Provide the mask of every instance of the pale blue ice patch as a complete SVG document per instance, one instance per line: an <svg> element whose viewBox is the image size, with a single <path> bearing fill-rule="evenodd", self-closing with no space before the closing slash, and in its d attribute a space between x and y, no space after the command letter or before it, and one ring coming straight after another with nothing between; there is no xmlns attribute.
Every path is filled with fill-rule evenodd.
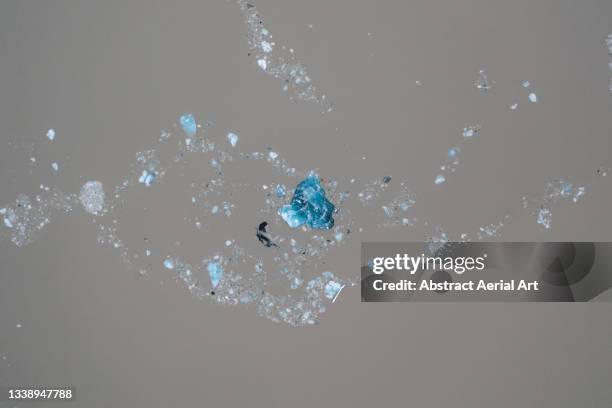
<svg viewBox="0 0 612 408"><path fill-rule="evenodd" d="M276 186L276 194L277 198L281 198L285 196L287 193L286 187L282 184L280 184Z"/></svg>
<svg viewBox="0 0 612 408"><path fill-rule="evenodd" d="M170 258L168 258L164 260L163 264L165 268L170 270L174 269L175 265L174 260Z"/></svg>
<svg viewBox="0 0 612 408"><path fill-rule="evenodd" d="M434 182L435 182L436 185L444 183L446 180L445 176L441 174L437 176Z"/></svg>
<svg viewBox="0 0 612 408"><path fill-rule="evenodd" d="M331 300L334 300L344 286L340 283L333 280L331 280L325 285L324 290L324 296Z"/></svg>
<svg viewBox="0 0 612 408"><path fill-rule="evenodd" d="M235 134L231 132L229 134L228 132L227 138L232 147L236 147L237 144L239 139L238 135Z"/></svg>
<svg viewBox="0 0 612 408"><path fill-rule="evenodd" d="M195 136L197 132L197 123L193 115L191 114L185 114L180 117L180 124L182 128L185 133L186 134L191 137Z"/></svg>
<svg viewBox="0 0 612 408"><path fill-rule="evenodd" d="M207 266L207 269L213 289L218 285L222 278L224 273L223 269L220 263L218 262L209 262Z"/></svg>
<svg viewBox="0 0 612 408"><path fill-rule="evenodd" d="M152 171L147 170L143 170L143 171L139 179L139 183L141 183L148 187L150 187L154 182L156 177L156 173Z"/></svg>
<svg viewBox="0 0 612 408"><path fill-rule="evenodd" d="M56 135L56 134L55 130L51 128L47 131L46 136L50 141L53 141L55 139Z"/></svg>

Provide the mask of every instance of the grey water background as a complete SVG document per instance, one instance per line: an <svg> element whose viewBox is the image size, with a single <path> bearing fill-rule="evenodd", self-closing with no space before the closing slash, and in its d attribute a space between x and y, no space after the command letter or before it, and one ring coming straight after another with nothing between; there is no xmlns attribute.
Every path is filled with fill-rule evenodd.
<svg viewBox="0 0 612 408"><path fill-rule="evenodd" d="M264 75L247 55L243 18L235 3L222 1L55 1L3 1L0 8L0 204L12 203L17 193L33 193L41 182L75 193L83 182L94 178L114 187L127 174L135 152L148 148L184 111L213 122L217 137L236 130L245 149L262 150L271 145L299 169L315 168L332 178L344 175L362 182L387 174L406 182L431 221L452 233L469 232L521 207L521 196L541 193L546 182L559 177L586 184L600 164L610 166L612 150L608 58L604 40L612 31L612 4L608 1L422 1L398 2L262 0L256 3L275 39L293 48L317 85L337 106L333 114L321 116L316 106L287 100L278 81ZM360 304L358 287L345 291L317 326L296 329L264 320L249 309L224 308L195 300L158 266L147 279L125 269L116 252L96 244L96 227L79 211L69 217L57 216L35 243L22 249L0 243L0 354L0 381L16 385L76 385L78 400L65 406L92 407L310 407L314 406L523 407L608 407L612 401L612 310L609 303L561 304ZM226 238L253 239L254 220L238 216L215 234L193 236L182 220L182 210L189 207L182 186L167 179L152 197L134 191L122 222L122 231L180 240L191 259L207 255ZM611 241L612 221L609 216L612 191L609 178L594 184L581 204L554 207L552 230L543 233L528 214L516 216L504 231L505 241ZM425 229L385 229L361 238L331 255L326 267L344 277L359 274L359 241L424 240ZM482 123L482 135L466 144L458 170L442 187L432 184L447 149L458 141L463 126ZM496 83L487 95L479 94L472 85L480 68ZM540 101L531 105L519 82L529 80ZM52 126L59 133L55 142L46 144L43 134ZM50 162L59 161L61 172L51 175ZM202 164L192 163L196 181ZM38 157L35 167L28 163L30 154ZM169 249L160 243L156 255ZM143 217L143 204L151 210Z"/></svg>

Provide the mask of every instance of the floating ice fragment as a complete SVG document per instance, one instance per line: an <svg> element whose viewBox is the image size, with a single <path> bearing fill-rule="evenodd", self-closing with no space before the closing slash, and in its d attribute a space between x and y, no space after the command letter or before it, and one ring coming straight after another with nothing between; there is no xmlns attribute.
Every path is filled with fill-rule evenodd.
<svg viewBox="0 0 612 408"><path fill-rule="evenodd" d="M525 88L529 88L530 84L531 83L527 80L526 80L522 82L522 86Z"/></svg>
<svg viewBox="0 0 612 408"><path fill-rule="evenodd" d="M551 209L545 208L547 207L542 206L538 214L537 219L537 223L544 227L544 228L549 229L551 224L551 220L552 214L550 210Z"/></svg>
<svg viewBox="0 0 612 408"><path fill-rule="evenodd" d="M6 208L0 208L0 215L2 215L6 214L7 211Z"/></svg>
<svg viewBox="0 0 612 408"><path fill-rule="evenodd" d="M608 48L609 52L609 53L612 57L612 34L610 34L606 39L606 44Z"/></svg>
<svg viewBox="0 0 612 408"><path fill-rule="evenodd" d="M150 187L154 182L156 177L156 173L152 171L148 170L143 170L141 175L139 179L139 183L146 185L144 186Z"/></svg>
<svg viewBox="0 0 612 408"><path fill-rule="evenodd" d="M218 262L209 262L207 266L207 269L213 289L218 285L224 274L223 269L220 263Z"/></svg>
<svg viewBox="0 0 612 408"><path fill-rule="evenodd" d="M13 225L9 217L4 217L4 225L8 228L13 228Z"/></svg>
<svg viewBox="0 0 612 408"><path fill-rule="evenodd" d="M325 285L324 290L324 295L329 299L335 301L335 299L342 289L343 289L345 285L340 284L340 283L333 280L331 280Z"/></svg>
<svg viewBox="0 0 612 408"><path fill-rule="evenodd" d="M449 149L448 153L448 157L450 158L454 158L457 154L458 153L456 148L452 148L450 149Z"/></svg>
<svg viewBox="0 0 612 408"><path fill-rule="evenodd" d="M53 170L57 172L59 170L59 166L57 162L53 162L52 165Z"/></svg>
<svg viewBox="0 0 612 408"><path fill-rule="evenodd" d="M259 59L257 62L260 68L265 71L267 67L267 63L265 59L261 58L263 59Z"/></svg>
<svg viewBox="0 0 612 408"><path fill-rule="evenodd" d="M273 49L273 47L271 43L267 41L262 41L261 43L261 47L264 52L266 53L270 53Z"/></svg>
<svg viewBox="0 0 612 408"><path fill-rule="evenodd" d="M228 132L227 138L232 147L236 147L237 143L239 139L238 135L235 134L231 132L229 134Z"/></svg>
<svg viewBox="0 0 612 408"><path fill-rule="evenodd" d="M476 88L483 91L487 91L491 89L491 85L486 75L484 70L480 70L477 79L475 83Z"/></svg>
<svg viewBox="0 0 612 408"><path fill-rule="evenodd" d="M574 203L578 202L579 199L584 195L585 195L585 187L580 187L578 188L577 188L572 199Z"/></svg>
<svg viewBox="0 0 612 408"><path fill-rule="evenodd" d="M276 186L276 194L277 198L281 198L285 196L287 193L286 187L283 185L281 184Z"/></svg>
<svg viewBox="0 0 612 408"><path fill-rule="evenodd" d="M536 94L535 93L531 93L530 92L529 97L530 102L535 103L536 103L538 99Z"/></svg>
<svg viewBox="0 0 612 408"><path fill-rule="evenodd" d="M56 133L54 129L51 128L47 131L46 136L50 141L53 141L55 139Z"/></svg>
<svg viewBox="0 0 612 408"><path fill-rule="evenodd" d="M102 211L104 207L105 199L105 195L102 183L98 181L89 181L84 184L81 188L79 198L82 205L85 210L89 213L95 215L101 215Z"/></svg>
<svg viewBox="0 0 612 408"><path fill-rule="evenodd" d="M174 260L170 258L168 258L164 260L163 264L165 268L170 270L174 269L175 265Z"/></svg>
<svg viewBox="0 0 612 408"><path fill-rule="evenodd" d="M278 157L278 153L274 152L275 151L270 151L269 154L269 158L273 160L277 158Z"/></svg>
<svg viewBox="0 0 612 408"><path fill-rule="evenodd" d="M516 104L515 102L514 104L510 106L511 111L512 110L516 110L518 106L517 102Z"/></svg>
<svg viewBox="0 0 612 408"><path fill-rule="evenodd" d="M328 229L332 228L334 224L333 215L335 211L335 207L326 197L324 188L321 185L317 174L311 173L308 177L298 184L296 188L290 204L282 206L279 210L279 214L288 225L292 228L296 228L304 224L313 229Z"/></svg>
<svg viewBox="0 0 612 408"><path fill-rule="evenodd" d="M435 184L441 184L445 182L446 180L445 176L441 174L440 174L436 177L435 182Z"/></svg>
<svg viewBox="0 0 612 408"><path fill-rule="evenodd" d="M474 136L477 135L480 130L480 126L479 125L475 125L473 126L469 126L464 128L462 134L464 138L469 138Z"/></svg>
<svg viewBox="0 0 612 408"><path fill-rule="evenodd" d="M185 133L186 134L191 137L195 136L197 132L197 123L193 115L191 114L185 114L180 117L180 124L182 128Z"/></svg>

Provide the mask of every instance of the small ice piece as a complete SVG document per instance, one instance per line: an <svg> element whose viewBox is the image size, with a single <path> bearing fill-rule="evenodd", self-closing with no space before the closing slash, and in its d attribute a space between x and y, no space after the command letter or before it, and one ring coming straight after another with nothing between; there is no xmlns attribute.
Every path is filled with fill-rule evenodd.
<svg viewBox="0 0 612 408"><path fill-rule="evenodd" d="M530 86L530 82L527 80L526 80L522 82L522 86L525 88L529 88Z"/></svg>
<svg viewBox="0 0 612 408"><path fill-rule="evenodd" d="M218 262L209 262L207 266L207 269L213 289L218 285L223 276L223 269L220 263Z"/></svg>
<svg viewBox="0 0 612 408"><path fill-rule="evenodd" d="M451 148L450 150L449 148L448 154L447 152L449 158L453 158L456 157L457 153L458 153L456 148Z"/></svg>
<svg viewBox="0 0 612 408"><path fill-rule="evenodd" d="M293 229L305 224L312 229L331 229L334 224L333 215L336 209L334 205L326 198L325 191L321 184L317 174L311 173L308 177L298 184L296 188L290 204L282 206L278 212L286 223Z"/></svg>
<svg viewBox="0 0 612 408"><path fill-rule="evenodd" d="M280 184L276 186L276 194L277 198L281 198L285 196L287 193L286 187L282 184Z"/></svg>
<svg viewBox="0 0 612 408"><path fill-rule="evenodd" d="M542 206L538 214L537 219L537 223L544 227L544 228L549 229L551 225L551 220L552 214L550 210L551 209L545 208L547 207Z"/></svg>
<svg viewBox="0 0 612 408"><path fill-rule="evenodd" d="M608 48L610 54L612 57L612 34L610 34L606 39L606 44Z"/></svg>
<svg viewBox="0 0 612 408"><path fill-rule="evenodd" d="M261 47L264 52L266 53L270 53L273 49L273 47L271 43L267 41L262 41L261 43Z"/></svg>
<svg viewBox="0 0 612 408"><path fill-rule="evenodd" d="M514 104L510 106L511 111L512 110L516 110L518 106L517 102L516 104L515 102Z"/></svg>
<svg viewBox="0 0 612 408"><path fill-rule="evenodd" d="M531 93L530 92L529 97L530 102L535 103L536 103L538 99L536 94L535 93Z"/></svg>
<svg viewBox="0 0 612 408"><path fill-rule="evenodd" d="M143 171L139 179L139 183L143 184L148 187L150 187L154 182L156 177L156 173L152 171L148 170L143 170Z"/></svg>
<svg viewBox="0 0 612 408"><path fill-rule="evenodd" d="M55 139L56 133L54 129L50 128L50 130L49 128L46 134L46 137L51 141L53 141Z"/></svg>
<svg viewBox="0 0 612 408"><path fill-rule="evenodd" d="M8 217L4 217L4 225L8 228L13 228L13 225L11 221Z"/></svg>
<svg viewBox="0 0 612 408"><path fill-rule="evenodd" d="M80 191L79 199L84 209L89 213L95 215L101 215L105 202L105 195L102 183L98 181L87 181L82 187Z"/></svg>
<svg viewBox="0 0 612 408"><path fill-rule="evenodd" d="M476 126L469 126L464 128L462 134L464 138L470 138L478 134L480 128L477 124Z"/></svg>
<svg viewBox="0 0 612 408"><path fill-rule="evenodd" d="M6 214L7 211L6 208L0 208L0 215L2 215Z"/></svg>
<svg viewBox="0 0 612 408"><path fill-rule="evenodd" d="M261 69L265 71L267 68L267 62L266 60L262 58L257 61L257 63Z"/></svg>
<svg viewBox="0 0 612 408"><path fill-rule="evenodd" d="M195 136L197 132L197 123L193 115L191 114L185 114L180 117L180 124L185 134L191 137Z"/></svg>
<svg viewBox="0 0 612 408"><path fill-rule="evenodd" d="M231 132L229 134L228 132L227 138L232 147L236 147L237 143L239 139L238 135L235 134Z"/></svg>
<svg viewBox="0 0 612 408"><path fill-rule="evenodd" d="M331 300L335 300L336 296L337 296L344 286L344 285L341 284L333 280L331 280L325 285L324 290L324 296Z"/></svg>
<svg viewBox="0 0 612 408"><path fill-rule="evenodd" d="M225 243L226 246L228 247L232 245L232 241L230 240L226 240Z"/></svg>
<svg viewBox="0 0 612 408"><path fill-rule="evenodd" d="M436 177L435 182L436 185L444 183L446 180L445 176L441 174L440 174Z"/></svg>
<svg viewBox="0 0 612 408"><path fill-rule="evenodd" d="M272 160L276 159L278 157L278 153L274 152L275 151L270 151L269 154L269 158Z"/></svg>
<svg viewBox="0 0 612 408"><path fill-rule="evenodd" d="M475 83L476 88L482 91L487 91L491 89L491 85L486 75L484 70L480 70L477 79Z"/></svg>
<svg viewBox="0 0 612 408"><path fill-rule="evenodd" d="M578 187L576 190L572 199L574 203L578 202L579 199L584 195L585 195L585 187Z"/></svg>
<svg viewBox="0 0 612 408"><path fill-rule="evenodd" d="M59 170L59 166L57 162L53 162L52 165L53 170L57 172Z"/></svg>
<svg viewBox="0 0 612 408"><path fill-rule="evenodd" d="M165 268L170 270L174 269L175 265L174 260L170 258L166 258L163 263L163 264Z"/></svg>

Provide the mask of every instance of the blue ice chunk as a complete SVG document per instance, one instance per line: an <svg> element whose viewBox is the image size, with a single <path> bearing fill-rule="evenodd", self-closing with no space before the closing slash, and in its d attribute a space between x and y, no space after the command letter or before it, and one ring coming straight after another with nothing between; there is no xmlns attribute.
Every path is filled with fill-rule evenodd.
<svg viewBox="0 0 612 408"><path fill-rule="evenodd" d="M163 263L165 268L170 270L174 269L175 264L173 259L170 258L166 258Z"/></svg>
<svg viewBox="0 0 612 408"><path fill-rule="evenodd" d="M338 282L334 281L335 280L331 280L325 285L324 290L324 296L331 300L334 300L337 295L341 290L344 286Z"/></svg>
<svg viewBox="0 0 612 408"><path fill-rule="evenodd" d="M286 187L282 184L280 184L276 186L276 194L277 198L281 198L285 196L287 193Z"/></svg>
<svg viewBox="0 0 612 408"><path fill-rule="evenodd" d="M236 147L237 143L239 139L238 135L235 134L231 132L229 134L228 132L227 138L232 147Z"/></svg>
<svg viewBox="0 0 612 408"><path fill-rule="evenodd" d="M156 177L156 173L152 171L147 170L143 170L143 171L139 179L139 183L146 184L144 185L148 187L151 186L154 182Z"/></svg>
<svg viewBox="0 0 612 408"><path fill-rule="evenodd" d="M191 114L185 114L180 117L180 124L183 130L188 136L192 137L196 135L197 131L197 123L193 115Z"/></svg>
<svg viewBox="0 0 612 408"><path fill-rule="evenodd" d="M334 224L333 215L336 210L335 206L326 198L325 191L321 185L319 179L315 174L311 173L308 177L298 184L295 190L294 195L290 203L279 208L279 214L288 225L292 228L296 228L304 224L313 229L331 229Z"/></svg>
<svg viewBox="0 0 612 408"><path fill-rule="evenodd" d="M441 174L439 174L434 181L436 185L444 183L446 180L445 176Z"/></svg>
<svg viewBox="0 0 612 408"><path fill-rule="evenodd" d="M55 130L51 128L47 131L46 136L50 141L53 141L55 138L56 134Z"/></svg>
<svg viewBox="0 0 612 408"><path fill-rule="evenodd" d="M218 285L223 276L224 272L222 267L220 263L218 262L209 262L207 266L208 273L210 278L213 289Z"/></svg>

